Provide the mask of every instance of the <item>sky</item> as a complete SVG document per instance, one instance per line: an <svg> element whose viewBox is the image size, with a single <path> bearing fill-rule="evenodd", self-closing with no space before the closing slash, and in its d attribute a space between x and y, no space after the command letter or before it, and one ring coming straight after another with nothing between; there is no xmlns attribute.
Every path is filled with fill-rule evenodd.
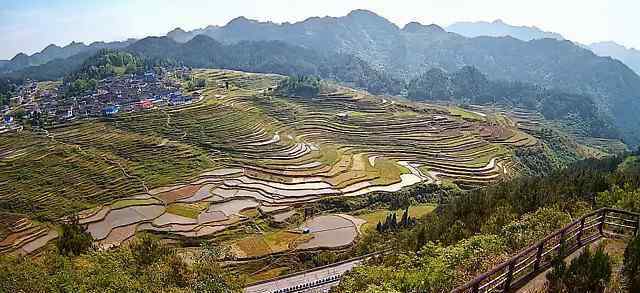
<svg viewBox="0 0 640 293"><path fill-rule="evenodd" d="M534 25L544 30L558 32L570 40L588 44L592 42L612 40L625 46L640 48L640 33L639 0L317 0L131 0L0 0L0 59L9 59L19 52L30 54L41 50L49 44L65 45L73 41L89 43L95 41L111 41L162 35L177 27L187 30L213 25L223 25L237 16L243 16L264 21L285 22L297 22L313 16L342 16L354 9L368 9L390 20L400 26L412 21L428 24L435 23L443 27L458 21L492 21L498 18L515 25Z"/></svg>

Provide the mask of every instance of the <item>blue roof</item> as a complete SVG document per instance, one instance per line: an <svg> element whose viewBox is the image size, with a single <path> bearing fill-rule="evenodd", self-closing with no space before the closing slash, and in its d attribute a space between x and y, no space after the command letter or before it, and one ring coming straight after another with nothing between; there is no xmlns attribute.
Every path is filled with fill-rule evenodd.
<svg viewBox="0 0 640 293"><path fill-rule="evenodd" d="M114 114L118 112L119 111L119 107L117 106L108 106L103 109L103 111L107 114Z"/></svg>

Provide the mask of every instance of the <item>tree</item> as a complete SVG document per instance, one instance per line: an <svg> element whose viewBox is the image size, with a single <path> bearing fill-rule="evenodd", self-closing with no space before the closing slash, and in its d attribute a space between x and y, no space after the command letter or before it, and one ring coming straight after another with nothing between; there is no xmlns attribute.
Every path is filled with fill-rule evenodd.
<svg viewBox="0 0 640 293"><path fill-rule="evenodd" d="M172 254L172 250L169 248L161 244L159 240L152 236L147 234L143 234L140 238L133 242L130 247L132 254L137 263L140 268L143 268L152 264Z"/></svg>
<svg viewBox="0 0 640 293"><path fill-rule="evenodd" d="M401 227L408 227L410 223L409 215L409 207L406 207L406 208L401 218L401 219L400 223Z"/></svg>
<svg viewBox="0 0 640 293"><path fill-rule="evenodd" d="M623 267L622 271L625 285L629 292L640 292L640 235L635 237L630 241L625 250L624 257Z"/></svg>
<svg viewBox="0 0 640 293"><path fill-rule="evenodd" d="M93 238L90 233L88 233L85 227L79 224L79 220L77 216L72 216L69 221L61 225L61 234L57 241L57 247L60 254L66 256L77 256L93 248Z"/></svg>

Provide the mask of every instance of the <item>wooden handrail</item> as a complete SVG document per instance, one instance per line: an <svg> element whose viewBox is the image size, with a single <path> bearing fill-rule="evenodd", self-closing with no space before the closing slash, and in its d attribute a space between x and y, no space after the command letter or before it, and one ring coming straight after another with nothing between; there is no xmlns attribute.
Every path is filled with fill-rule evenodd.
<svg viewBox="0 0 640 293"><path fill-rule="evenodd" d="M547 255L556 252L558 256L564 257L601 238L606 237L607 233L615 236L620 233L607 231L607 227L612 226L634 235L640 234L640 214L613 208L603 208L589 213L548 235L540 241L526 248L505 262L480 275L473 280L453 290L454 293L469 292L490 292L495 290L501 292L510 292L524 285L530 280L548 268L552 264L547 259ZM530 271L520 277L519 273L527 271L527 267L531 267ZM597 232L587 233L597 227ZM533 253L534 260L528 261L533 256L526 256ZM625 216L633 219L622 218ZM575 237L575 244L566 244L573 243ZM519 260L526 257L523 261Z"/></svg>

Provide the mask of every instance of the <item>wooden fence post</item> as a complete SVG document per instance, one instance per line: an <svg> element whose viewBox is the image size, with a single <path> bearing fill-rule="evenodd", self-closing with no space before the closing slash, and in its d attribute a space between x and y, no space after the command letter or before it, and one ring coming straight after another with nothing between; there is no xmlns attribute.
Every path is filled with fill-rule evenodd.
<svg viewBox="0 0 640 293"><path fill-rule="evenodd" d="M636 216L638 217L636 220L636 226L634 232L634 236L638 236L640 233L640 216Z"/></svg>
<svg viewBox="0 0 640 293"><path fill-rule="evenodd" d="M602 213L602 218L600 223L599 224L598 229L601 236L604 236L603 227L604 229L604 224L606 221L606 216L607 210L603 210Z"/></svg>
<svg viewBox="0 0 640 293"><path fill-rule="evenodd" d="M566 230L563 228L561 231L559 236L560 236L558 248L558 257L562 258L563 257L562 253L563 255L565 248L564 250L565 234Z"/></svg>
<svg viewBox="0 0 640 293"><path fill-rule="evenodd" d="M511 288L511 284L513 280L513 273L515 264L515 260L514 260L509 263L506 278L504 285L504 292L509 292L509 291Z"/></svg>
<svg viewBox="0 0 640 293"><path fill-rule="evenodd" d="M580 229L578 233L577 238L578 246L581 247L582 247L582 237L584 229L585 222L585 218L584 216L581 220L580 225Z"/></svg>
<svg viewBox="0 0 640 293"><path fill-rule="evenodd" d="M540 244L537 248L536 254L536 258L534 264L534 271L538 271L540 267L541 260L544 248L544 243L545 242L541 243Z"/></svg>
<svg viewBox="0 0 640 293"><path fill-rule="evenodd" d="M472 293L478 293L479 291L480 282L478 282L474 284L472 288Z"/></svg>

